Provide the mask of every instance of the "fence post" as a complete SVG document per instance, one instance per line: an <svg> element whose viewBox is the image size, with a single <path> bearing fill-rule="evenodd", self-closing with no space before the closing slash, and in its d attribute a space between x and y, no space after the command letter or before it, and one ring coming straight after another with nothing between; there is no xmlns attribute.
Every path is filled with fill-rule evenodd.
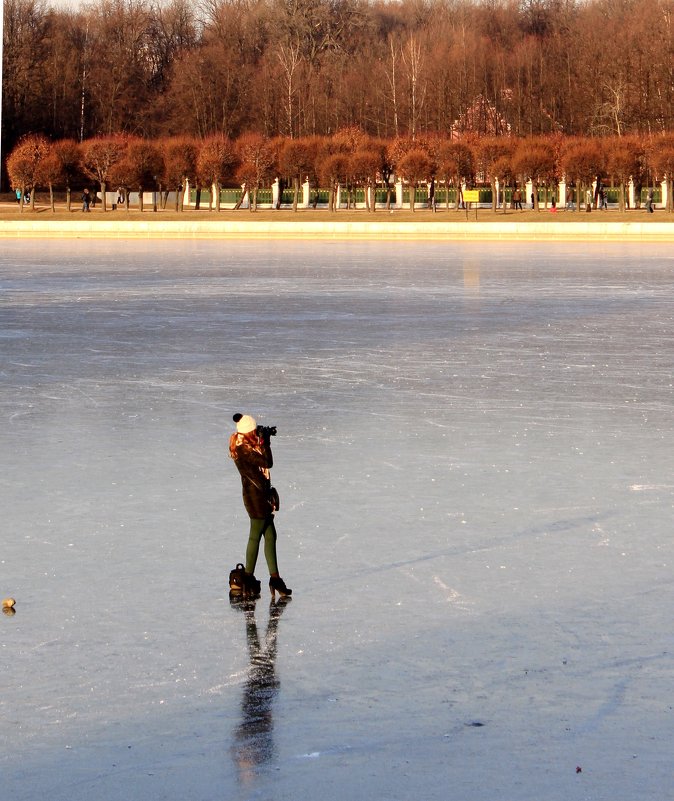
<svg viewBox="0 0 674 801"><path fill-rule="evenodd" d="M397 180L395 185L396 195L395 208L399 209L403 208L403 185L401 180Z"/></svg>

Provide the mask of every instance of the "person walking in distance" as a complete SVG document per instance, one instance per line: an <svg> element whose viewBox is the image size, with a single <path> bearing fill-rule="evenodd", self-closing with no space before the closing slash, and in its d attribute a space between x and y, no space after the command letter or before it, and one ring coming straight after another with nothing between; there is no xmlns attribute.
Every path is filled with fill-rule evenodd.
<svg viewBox="0 0 674 801"><path fill-rule="evenodd" d="M241 476L244 507L250 519L249 536L246 551L244 584L243 591L254 595L259 589L259 582L253 576L261 540L264 536L264 553L270 576L269 585L273 599L276 591L282 597L290 596L292 592L285 584L278 571L276 547L277 536L274 521L274 512L278 510L278 495L271 485L269 470L274 466L270 440L277 428L258 426L254 418L249 415L235 414L233 418L237 431L230 436L229 451Z"/></svg>

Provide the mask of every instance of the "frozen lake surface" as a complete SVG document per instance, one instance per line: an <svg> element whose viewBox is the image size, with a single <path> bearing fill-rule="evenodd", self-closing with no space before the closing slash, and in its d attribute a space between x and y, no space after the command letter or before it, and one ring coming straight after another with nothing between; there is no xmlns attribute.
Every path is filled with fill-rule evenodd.
<svg viewBox="0 0 674 801"><path fill-rule="evenodd" d="M669 245L401 243L3 241L0 259L0 500L3 512L0 594L17 598L16 615L0 617L0 801L228 801L232 799L354 801L663 801L671 797L674 720L673 464L674 256ZM277 519L280 571L295 592L291 604L270 608L266 592L251 611L229 606L227 573L243 556L247 531L238 475L225 449L236 410L278 427L272 476L283 503Z"/></svg>

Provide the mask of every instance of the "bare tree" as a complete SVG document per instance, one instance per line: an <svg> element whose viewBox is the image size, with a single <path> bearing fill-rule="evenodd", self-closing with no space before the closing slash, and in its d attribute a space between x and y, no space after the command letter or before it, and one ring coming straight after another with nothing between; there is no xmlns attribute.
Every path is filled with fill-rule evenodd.
<svg viewBox="0 0 674 801"><path fill-rule="evenodd" d="M406 70L409 98L409 113L408 130L412 139L416 138L419 117L425 101L426 88L422 78L423 57L421 43L416 35L410 35L402 51L402 60Z"/></svg>
<svg viewBox="0 0 674 801"><path fill-rule="evenodd" d="M288 43L278 45L277 56L282 69L285 93L284 99L285 109L285 120L286 134L292 138L295 133L295 99L297 92L297 75L302 62L301 49L299 43L286 42Z"/></svg>
<svg viewBox="0 0 674 801"><path fill-rule="evenodd" d="M566 144L561 153L561 167L566 176L574 180L577 191L576 203L579 210L580 204L584 201L583 194L591 185L596 176L603 172L605 165L605 158L597 141L593 139L584 140L580 139L571 139Z"/></svg>
<svg viewBox="0 0 674 801"><path fill-rule="evenodd" d="M188 181L194 181L196 176L196 168L198 148L194 140L187 137L179 137L163 142L164 173L166 186L176 192L175 211L183 211L183 205L184 189Z"/></svg>
<svg viewBox="0 0 674 801"><path fill-rule="evenodd" d="M221 135L214 135L204 141L198 153L196 165L197 179L201 186L208 186L210 190L209 210L212 210L213 193L215 196L216 211L219 212L221 206L220 202L221 188L224 181L232 176L237 162L237 158L234 144L228 137Z"/></svg>
<svg viewBox="0 0 674 801"><path fill-rule="evenodd" d="M619 208L621 212L625 212L626 202L626 187L631 178L636 179L641 169L644 153L643 145L637 137L616 137L608 141L606 168L608 176L619 184Z"/></svg>
<svg viewBox="0 0 674 801"><path fill-rule="evenodd" d="M40 162L38 174L38 186L48 187L50 202L50 207L53 214L55 211L55 207L54 186L61 184L64 180L64 176L61 163L54 151L52 147L49 147L45 158Z"/></svg>
<svg viewBox="0 0 674 801"><path fill-rule="evenodd" d="M300 187L304 176L311 169L315 156L309 140L305 139L289 139L281 144L278 155L280 172L290 178L293 186L293 211L297 212Z"/></svg>
<svg viewBox="0 0 674 801"><path fill-rule="evenodd" d="M73 184L77 180L81 180L82 176L82 151L75 140L71 139L67 139L57 141L50 146L53 154L60 164L60 174L66 190L66 206L68 211L71 212L71 197Z"/></svg>
<svg viewBox="0 0 674 801"><path fill-rule="evenodd" d="M380 167L380 155L374 150L365 149L357 151L350 157L348 171L355 186L363 186L365 205L368 212L374 212L376 204L375 190L377 173Z"/></svg>
<svg viewBox="0 0 674 801"><path fill-rule="evenodd" d="M26 191L30 191L30 209L34 212L36 190L42 182L42 173L44 162L49 154L49 144L45 137L40 135L28 135L21 140L12 151L7 160L7 168L11 184L14 189L18 189L21 193L21 213L24 208L24 199Z"/></svg>
<svg viewBox="0 0 674 801"><path fill-rule="evenodd" d="M666 212L672 213L674 206L674 199L673 195L674 185L674 133L667 133L653 138L649 143L649 162L652 168L667 185L667 193Z"/></svg>
<svg viewBox="0 0 674 801"><path fill-rule="evenodd" d="M471 182L475 171L473 152L469 145L460 141L447 141L440 149L438 160L438 169L440 177L446 182L446 206L449 210L449 185L455 185L455 210L459 210L461 206L462 194L462 186L464 182Z"/></svg>
<svg viewBox="0 0 674 801"><path fill-rule="evenodd" d="M137 189L139 198L139 209L142 213L144 209L144 201L143 197L145 190L152 189L155 194L161 189L161 182L164 170L164 161L160 147L151 142L135 138L128 141L126 151L125 158L130 168L129 186L133 189Z"/></svg>
<svg viewBox="0 0 674 801"><path fill-rule="evenodd" d="M397 64L400 52L399 45L394 41L394 37L390 33L388 39L389 61L389 68L386 72L386 76L389 88L389 97L393 113L393 132L396 139L399 135L398 91L398 85Z"/></svg>
<svg viewBox="0 0 674 801"><path fill-rule="evenodd" d="M151 107L153 62L151 56L154 44L151 14L148 0L101 0L100 4L91 7L88 17L88 43L92 56L87 66L87 94L92 113L99 120L99 129L109 136L120 131L131 134L147 135L151 133L148 114Z"/></svg>
<svg viewBox="0 0 674 801"><path fill-rule="evenodd" d="M103 212L107 212L106 191L112 167L124 157L126 146L125 138L119 136L96 138L82 144L83 152L82 160L85 173L98 182L101 190Z"/></svg>
<svg viewBox="0 0 674 801"><path fill-rule="evenodd" d="M243 136L236 143L239 165L237 171L237 178L243 185L241 200L237 204L238 209L247 191L250 199L249 208L251 212L257 212L258 191L261 186L271 180L276 162L274 150L270 142L258 134L251 133Z"/></svg>
<svg viewBox="0 0 674 801"><path fill-rule="evenodd" d="M538 198L538 188L540 184L544 184L546 191L546 198L549 186L555 184L556 162L555 152L552 143L545 139L531 137L519 141L515 149L512 161L513 174L518 175L523 183L530 178L535 187L533 194L534 198L534 207L537 211L539 207Z"/></svg>
<svg viewBox="0 0 674 801"><path fill-rule="evenodd" d="M2 90L3 118L3 152L9 152L18 141L27 134L39 130L49 130L49 106L45 101L43 91L46 81L43 52L49 47L49 11L45 0L3 0L4 8Z"/></svg>
<svg viewBox="0 0 674 801"><path fill-rule="evenodd" d="M475 144L475 159L477 170L481 172L485 180L489 180L492 193L492 211L496 210L497 202L496 179L500 177L497 172L498 165L503 166L506 160L512 157L514 146L512 140L508 137L486 137L477 140Z"/></svg>
<svg viewBox="0 0 674 801"><path fill-rule="evenodd" d="M321 179L328 187L329 192L328 201L328 207L330 212L335 212L338 207L336 201L338 187L342 184L346 183L349 169L349 157L343 153L332 153L328 150L323 150L318 158L318 173Z"/></svg>
<svg viewBox="0 0 674 801"><path fill-rule="evenodd" d="M421 182L430 180L432 172L432 163L427 153L420 149L414 149L407 152L400 160L397 170L402 179L408 183L409 187L409 202L411 211L415 212L415 201L417 188Z"/></svg>

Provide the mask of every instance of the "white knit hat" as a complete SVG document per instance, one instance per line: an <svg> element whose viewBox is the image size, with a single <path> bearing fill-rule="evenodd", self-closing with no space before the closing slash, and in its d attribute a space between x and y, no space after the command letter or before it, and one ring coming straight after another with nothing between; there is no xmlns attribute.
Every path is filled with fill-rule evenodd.
<svg viewBox="0 0 674 801"><path fill-rule="evenodd" d="M257 423L253 417L249 415L242 415L238 421L236 422L237 432L242 434L246 434L255 431L257 427Z"/></svg>

